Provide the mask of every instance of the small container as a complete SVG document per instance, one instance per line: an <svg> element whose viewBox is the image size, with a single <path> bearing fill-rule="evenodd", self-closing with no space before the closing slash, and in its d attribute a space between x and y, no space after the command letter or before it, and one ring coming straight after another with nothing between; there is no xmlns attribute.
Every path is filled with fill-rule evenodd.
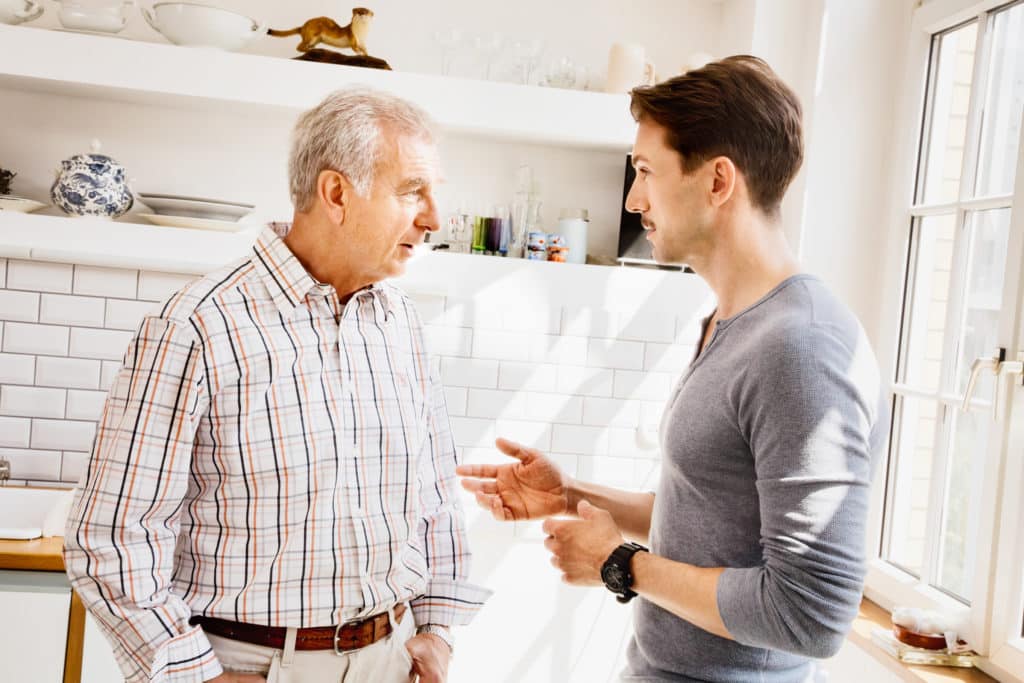
<svg viewBox="0 0 1024 683"><path fill-rule="evenodd" d="M549 245L547 252L547 260L554 262L566 262L570 251L568 247L564 246Z"/></svg>
<svg viewBox="0 0 1024 683"><path fill-rule="evenodd" d="M484 253L485 249L485 232L484 217L478 216L473 218L473 227L471 249L473 253Z"/></svg>
<svg viewBox="0 0 1024 683"><path fill-rule="evenodd" d="M470 251L471 243L473 222L471 217L466 210L461 208L449 216L448 223L448 240L451 246L452 251L458 253L465 253Z"/></svg>
<svg viewBox="0 0 1024 683"><path fill-rule="evenodd" d="M512 239L512 232L511 234L512 224L511 219L507 217L496 219L500 221L500 239L498 252L503 256L508 256L510 248L510 244Z"/></svg>
<svg viewBox="0 0 1024 683"><path fill-rule="evenodd" d="M565 247L569 246L566 241L563 235L557 233L553 233L548 235L548 249L553 246L558 247Z"/></svg>
<svg viewBox="0 0 1024 683"><path fill-rule="evenodd" d="M587 248L587 237L589 222L587 209L569 209L563 208L560 212L558 224L558 231L564 235L571 254L568 261L581 264L586 262Z"/></svg>
<svg viewBox="0 0 1024 683"><path fill-rule="evenodd" d="M50 190L50 195L55 205L67 214L75 216L89 216L105 218L116 218L124 214L133 206L134 197L129 185L124 167L108 156L99 153L100 143L94 140L91 147L92 153L75 155L62 161L57 177Z"/></svg>
<svg viewBox="0 0 1024 683"><path fill-rule="evenodd" d="M501 218L489 217L484 217L485 252L493 254L498 253L500 246L502 223Z"/></svg>
<svg viewBox="0 0 1024 683"><path fill-rule="evenodd" d="M540 231L531 231L527 237L527 249L538 250L542 251L546 250L547 242L547 234Z"/></svg>

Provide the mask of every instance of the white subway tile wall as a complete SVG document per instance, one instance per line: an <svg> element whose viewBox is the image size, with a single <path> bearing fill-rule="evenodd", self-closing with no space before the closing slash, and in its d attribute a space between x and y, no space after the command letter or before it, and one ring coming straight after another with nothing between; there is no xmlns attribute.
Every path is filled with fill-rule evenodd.
<svg viewBox="0 0 1024 683"><path fill-rule="evenodd" d="M27 448L30 442L30 434L31 420L26 418L0 417L0 447Z"/></svg>
<svg viewBox="0 0 1024 683"><path fill-rule="evenodd" d="M501 462L506 459L493 446L495 436L503 436L549 453L569 473L609 484L645 490L653 488L658 466L657 427L666 400L692 356L698 335L699 317L676 315L670 301L637 301L637 311L608 311L598 304L588 307L541 304L530 308L484 298L460 299L412 291L431 351L439 364L457 447L468 462ZM159 303L194 276L0 258L0 456L12 461L12 478L19 483L74 484L82 474L106 396L134 330L144 315L158 309ZM514 533L527 536L535 531L525 526Z"/></svg>
<svg viewBox="0 0 1024 683"><path fill-rule="evenodd" d="M93 297L74 296L50 294L42 294L39 315L39 322L53 324L66 324L93 327L104 327L104 299Z"/></svg>
<svg viewBox="0 0 1024 683"><path fill-rule="evenodd" d="M7 264L7 275L5 283L5 289L34 292L72 293L73 269L72 265L35 261L26 261L10 259Z"/></svg>
<svg viewBox="0 0 1024 683"><path fill-rule="evenodd" d="M0 294L0 311L4 311L5 320L24 322L38 322L40 311L39 303L40 297L39 293L2 290Z"/></svg>
<svg viewBox="0 0 1024 683"><path fill-rule="evenodd" d="M76 265L74 269L74 294L135 299L138 291L138 271Z"/></svg>
<svg viewBox="0 0 1024 683"><path fill-rule="evenodd" d="M35 385L39 386L72 388L77 389L98 389L100 385L101 361L84 359L40 356L36 361Z"/></svg>

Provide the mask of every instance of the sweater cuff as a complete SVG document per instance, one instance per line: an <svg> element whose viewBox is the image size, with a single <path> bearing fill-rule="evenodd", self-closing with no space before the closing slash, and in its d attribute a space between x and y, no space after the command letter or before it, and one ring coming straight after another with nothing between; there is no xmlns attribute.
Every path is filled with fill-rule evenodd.
<svg viewBox="0 0 1024 683"><path fill-rule="evenodd" d="M716 599L718 608L722 621L729 633L737 642L747 645L756 644L764 640L749 628L759 620L753 612L756 601L750 598L760 592L756 584L761 581L764 573L761 567L755 568L726 568L718 577Z"/></svg>

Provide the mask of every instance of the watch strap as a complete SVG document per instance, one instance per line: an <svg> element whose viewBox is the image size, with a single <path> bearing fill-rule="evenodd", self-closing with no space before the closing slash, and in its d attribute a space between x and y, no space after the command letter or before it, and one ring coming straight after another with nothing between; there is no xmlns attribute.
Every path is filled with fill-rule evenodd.
<svg viewBox="0 0 1024 683"><path fill-rule="evenodd" d="M631 589L634 579L631 568L631 561L634 554L640 551L649 552L649 548L634 542L627 542L619 545L606 560L605 565L613 564L619 569L625 578L625 584L621 590L616 590L606 584L606 587L616 595L616 599L621 603L627 603L638 594Z"/></svg>
<svg viewBox="0 0 1024 683"><path fill-rule="evenodd" d="M440 638L448 647L450 652L454 650L454 640L450 629L446 626L435 624L425 624L417 628L417 634L430 633Z"/></svg>

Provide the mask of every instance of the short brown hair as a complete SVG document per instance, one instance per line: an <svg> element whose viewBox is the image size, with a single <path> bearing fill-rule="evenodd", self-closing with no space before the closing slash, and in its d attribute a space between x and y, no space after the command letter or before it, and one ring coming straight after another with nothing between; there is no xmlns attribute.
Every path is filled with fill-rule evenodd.
<svg viewBox="0 0 1024 683"><path fill-rule="evenodd" d="M654 85L634 88L631 93L631 111L637 122L648 118L667 130L667 143L681 155L684 172L690 173L706 161L717 156L729 157L743 174L750 192L752 203L768 215L777 215L786 189L800 168L803 158L801 106L796 95L762 59L746 55L737 55L717 61Z"/></svg>

